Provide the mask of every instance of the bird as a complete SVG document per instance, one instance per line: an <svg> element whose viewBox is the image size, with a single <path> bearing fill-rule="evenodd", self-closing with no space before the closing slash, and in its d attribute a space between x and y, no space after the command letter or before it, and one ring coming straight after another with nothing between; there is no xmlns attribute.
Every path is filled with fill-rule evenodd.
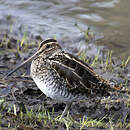
<svg viewBox="0 0 130 130"><path fill-rule="evenodd" d="M106 80L94 72L94 70L85 62L73 55L64 51L56 39L51 38L41 42L39 47L35 54L34 54L29 58L6 75L6 77L10 76L12 74L28 62L31 61L31 65L30 70L32 79L33 79L37 86L46 96L59 102L65 103L66 105L62 114L60 118L61 119L66 115L70 108L72 103L75 101L77 101L85 99L90 99L94 98L99 97L109 96L111 92L113 92L121 90L119 86L111 84L108 80Z"/></svg>

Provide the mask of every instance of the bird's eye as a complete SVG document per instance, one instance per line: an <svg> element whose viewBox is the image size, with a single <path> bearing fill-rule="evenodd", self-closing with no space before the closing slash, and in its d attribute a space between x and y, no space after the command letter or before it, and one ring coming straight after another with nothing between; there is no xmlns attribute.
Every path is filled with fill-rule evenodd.
<svg viewBox="0 0 130 130"><path fill-rule="evenodd" d="M50 45L48 44L47 43L46 48L50 48Z"/></svg>

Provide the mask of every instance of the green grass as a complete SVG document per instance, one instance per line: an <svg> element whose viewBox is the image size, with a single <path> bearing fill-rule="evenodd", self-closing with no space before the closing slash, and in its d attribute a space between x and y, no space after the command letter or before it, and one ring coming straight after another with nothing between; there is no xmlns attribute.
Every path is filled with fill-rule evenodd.
<svg viewBox="0 0 130 130"><path fill-rule="evenodd" d="M90 61L86 58L86 52L85 51L81 51L81 53L80 51L78 55L81 60L87 63Z"/></svg>
<svg viewBox="0 0 130 130"><path fill-rule="evenodd" d="M112 51L108 51L106 61L105 66L105 70L109 69L112 70Z"/></svg>
<svg viewBox="0 0 130 130"><path fill-rule="evenodd" d="M112 122L112 119L109 120L109 122L105 122L103 117L101 120L96 119L92 119L87 117L87 118L83 116L82 118L73 119L73 118L68 112L68 115L60 120L59 121L60 115L56 116L56 115L53 108L52 111L48 111L47 109L43 108L41 111L40 107L38 111L32 110L28 110L26 107L26 112L19 111L21 112L17 113L16 112L16 105L14 108L14 104L11 108L7 108L3 103L1 104L0 103L0 108L3 108L1 109L0 110L0 127L3 121L7 122L9 123L5 125L7 125L8 129L12 128L16 129L14 128L33 129L37 128L40 129L54 129L54 130L58 128L65 128L66 130L77 129L81 130L89 128L108 128L112 129L119 128L123 129L123 130L129 127L130 127L130 123L124 122L124 124L122 124L120 120L116 123L116 124ZM3 98L2 101L3 102ZM6 102L5 100L4 102ZM0 128L2 128L1 126Z"/></svg>
<svg viewBox="0 0 130 130"><path fill-rule="evenodd" d="M130 54L127 59L122 61L122 67L125 68L126 68L126 67L128 64L130 60Z"/></svg>
<svg viewBox="0 0 130 130"><path fill-rule="evenodd" d="M90 41L94 40L95 36L93 30L92 32L90 27L89 26L86 30L82 29L76 22L75 26L79 29L82 34L83 32L84 38L86 42L87 43L92 42Z"/></svg>
<svg viewBox="0 0 130 130"><path fill-rule="evenodd" d="M93 67L97 65L99 57L99 50L98 53L95 57L91 65L91 67Z"/></svg>

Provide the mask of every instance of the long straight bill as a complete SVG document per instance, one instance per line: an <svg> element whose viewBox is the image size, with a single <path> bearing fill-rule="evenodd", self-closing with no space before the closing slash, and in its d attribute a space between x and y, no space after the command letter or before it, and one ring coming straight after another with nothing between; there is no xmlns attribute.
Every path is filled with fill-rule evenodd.
<svg viewBox="0 0 130 130"><path fill-rule="evenodd" d="M37 52L25 61L19 65L13 70L7 74L4 78L6 78L15 72L20 68L30 61L34 59L39 53L41 51L37 51Z"/></svg>

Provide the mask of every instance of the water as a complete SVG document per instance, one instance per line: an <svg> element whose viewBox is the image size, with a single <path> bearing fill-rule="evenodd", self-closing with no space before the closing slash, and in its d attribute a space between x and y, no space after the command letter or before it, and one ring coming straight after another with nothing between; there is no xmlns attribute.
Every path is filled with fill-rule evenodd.
<svg viewBox="0 0 130 130"><path fill-rule="evenodd" d="M5 28L11 28L17 37L23 37L25 30L31 38L37 35L41 35L45 39L49 37L55 37L59 40L67 40L68 44L66 45L62 44L63 47L66 46L71 49L73 48L76 43L76 48L84 48L88 46L82 44L82 42L79 43L80 39L82 39L83 34L80 29L75 26L76 23L82 30L86 30L89 26L95 34L97 39L101 38L97 43L97 45L102 46L102 45L109 48L113 50L114 54L119 57L124 58L124 56L128 56L130 53L130 7L130 0L83 0L43 0L13 0L13 2L10 0L0 0L0 28L1 30ZM97 53L99 47L93 46L92 52Z"/></svg>

